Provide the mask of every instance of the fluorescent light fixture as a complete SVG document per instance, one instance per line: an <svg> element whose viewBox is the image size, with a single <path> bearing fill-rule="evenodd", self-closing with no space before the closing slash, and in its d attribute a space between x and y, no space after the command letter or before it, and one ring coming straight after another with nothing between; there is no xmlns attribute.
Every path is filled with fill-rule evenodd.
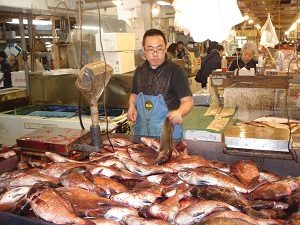
<svg viewBox="0 0 300 225"><path fill-rule="evenodd" d="M160 6L157 4L153 4L152 6L152 10L151 10L153 18L154 17L158 17L158 15L160 11Z"/></svg>
<svg viewBox="0 0 300 225"><path fill-rule="evenodd" d="M35 25L52 25L52 21L40 20L34 20L31 22ZM6 23L15 24L19 24L19 19L12 19L12 21ZM23 19L23 24L28 24L28 23L27 19Z"/></svg>
<svg viewBox="0 0 300 225"><path fill-rule="evenodd" d="M43 38L52 39L53 37L54 36L42 35ZM22 37L20 36L15 36L16 39L20 39ZM25 37L26 39L30 37L28 35L27 34ZM40 38L40 36L35 36L35 38ZM58 36L57 38L59 38Z"/></svg>
<svg viewBox="0 0 300 225"><path fill-rule="evenodd" d="M172 4L166 1L158 0L156 3L159 5L164 6L170 5Z"/></svg>
<svg viewBox="0 0 300 225"><path fill-rule="evenodd" d="M93 26L87 25L83 25L82 28L84 30L95 30L99 31L99 26ZM78 29L81 27L76 25L75 24L74 28Z"/></svg>

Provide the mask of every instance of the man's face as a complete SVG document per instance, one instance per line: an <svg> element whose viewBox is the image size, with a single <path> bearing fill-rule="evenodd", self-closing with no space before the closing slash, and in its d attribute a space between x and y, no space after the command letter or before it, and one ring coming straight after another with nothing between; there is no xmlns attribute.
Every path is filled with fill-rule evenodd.
<svg viewBox="0 0 300 225"><path fill-rule="evenodd" d="M178 44L178 49L181 50L183 49L183 44Z"/></svg>
<svg viewBox="0 0 300 225"><path fill-rule="evenodd" d="M165 45L163 37L159 36L150 36L146 37L145 41L144 52L147 60L149 61L151 68L155 69L164 62L165 58L166 51L166 45Z"/></svg>

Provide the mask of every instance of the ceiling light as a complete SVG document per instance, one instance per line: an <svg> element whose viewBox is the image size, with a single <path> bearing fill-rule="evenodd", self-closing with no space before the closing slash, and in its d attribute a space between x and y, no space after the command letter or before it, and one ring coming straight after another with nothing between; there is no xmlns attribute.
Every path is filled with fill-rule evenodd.
<svg viewBox="0 0 300 225"><path fill-rule="evenodd" d="M34 20L32 21L33 25L52 25L52 21L40 20ZM19 19L12 19L12 21L6 23L15 24L19 24ZM28 24L28 20L27 19L23 19L23 24Z"/></svg>
<svg viewBox="0 0 300 225"><path fill-rule="evenodd" d="M253 22L253 19L249 19L248 22L249 24L253 24L254 20Z"/></svg>
<svg viewBox="0 0 300 225"><path fill-rule="evenodd" d="M261 26L258 24L255 25L255 26L258 30L261 29Z"/></svg>
<svg viewBox="0 0 300 225"><path fill-rule="evenodd" d="M82 27L83 30L97 30L98 31L99 30L99 26L84 25ZM74 28L76 29L80 28L80 26L75 25Z"/></svg>
<svg viewBox="0 0 300 225"><path fill-rule="evenodd" d="M152 16L154 17L158 17L158 15L160 11L160 6L157 4L153 4L151 12L152 12Z"/></svg>
<svg viewBox="0 0 300 225"><path fill-rule="evenodd" d="M171 3L167 1L163 1L159 0L156 2L158 5L164 6L171 5Z"/></svg>

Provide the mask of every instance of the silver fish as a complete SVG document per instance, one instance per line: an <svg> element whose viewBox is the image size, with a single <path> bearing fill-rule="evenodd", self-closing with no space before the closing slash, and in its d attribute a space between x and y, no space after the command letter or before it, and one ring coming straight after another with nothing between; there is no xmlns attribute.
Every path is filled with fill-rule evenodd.
<svg viewBox="0 0 300 225"><path fill-rule="evenodd" d="M117 202L126 204L138 209L142 208L142 207L153 203L157 198L161 196L162 187L157 187L155 188L142 190L135 192L134 191L130 192L125 192L116 194L111 196L110 199Z"/></svg>
<svg viewBox="0 0 300 225"><path fill-rule="evenodd" d="M98 193L100 195L104 195L105 191L101 188L95 185L94 182L94 178L92 174L84 167L77 167L69 170L65 172L61 175L59 179L62 185L66 187L77 187L94 192Z"/></svg>
<svg viewBox="0 0 300 225"><path fill-rule="evenodd" d="M283 225L284 223L278 220L268 219L260 219L254 218L248 215L241 212L233 211L225 211L221 212L216 212L210 215L207 219L212 218L236 218L241 219L250 223L254 225Z"/></svg>
<svg viewBox="0 0 300 225"><path fill-rule="evenodd" d="M141 176L145 176L162 173L176 173L177 171L171 168L161 165L144 165L136 162L129 157L129 155L124 152L116 152L115 154L119 159L125 166L127 170L131 171L131 172Z"/></svg>
<svg viewBox="0 0 300 225"><path fill-rule="evenodd" d="M195 204L191 205L184 209L179 212L174 221L176 225L190 225L195 224L203 220L205 216L209 215L210 214L215 211L222 209L227 209L235 211L239 211L238 209L226 203L218 201L208 200L204 200L206 201L200 201Z"/></svg>
<svg viewBox="0 0 300 225"><path fill-rule="evenodd" d="M28 187L26 186L24 187L20 187L14 188L10 190L9 190L3 194L0 198L0 204L2 204L12 202L16 202L26 195L30 189L32 187Z"/></svg>
<svg viewBox="0 0 300 225"><path fill-rule="evenodd" d="M138 214L137 210L131 207L123 207L113 206L115 207L110 207L110 209L106 211L106 212L103 216L108 219L110 219L116 221L123 221L125 217L130 215L137 216L138 216Z"/></svg>
<svg viewBox="0 0 300 225"><path fill-rule="evenodd" d="M69 224L87 225L93 223L76 216L75 212L71 204L61 196L58 192L53 189L45 189L40 192L31 202L30 204L33 211L36 215L44 219L44 220L58 224L66 224L71 223Z"/></svg>
<svg viewBox="0 0 300 225"><path fill-rule="evenodd" d="M143 211L145 216L149 217L164 220L171 222L173 221L175 217L178 213L181 207L179 202L184 196L188 196L191 188L189 185L185 184L181 184L179 188L177 190L174 196L171 197L159 204L160 203L155 203L149 206L144 207L142 211Z"/></svg>
<svg viewBox="0 0 300 225"><path fill-rule="evenodd" d="M96 225L120 225L120 223L115 221L103 218L97 218L95 219L89 219Z"/></svg>
<svg viewBox="0 0 300 225"><path fill-rule="evenodd" d="M73 160L58 154L53 152L45 152L45 156L46 156L54 162L68 162L77 163L82 164L80 163L85 163L85 162Z"/></svg>
<svg viewBox="0 0 300 225"><path fill-rule="evenodd" d="M122 184L112 179L107 177L95 176L94 177L94 184L99 188L105 191L107 197L113 194L124 192L128 191L126 187Z"/></svg>
<svg viewBox="0 0 300 225"><path fill-rule="evenodd" d="M160 139L160 143L159 154L155 162L159 165L163 164L170 160L170 158L171 158L174 146L173 141L173 136L174 126L170 123L168 118L166 118L162 127L162 133Z"/></svg>
<svg viewBox="0 0 300 225"><path fill-rule="evenodd" d="M91 170L91 173L94 175L98 175L103 176L120 179L142 179L128 170L124 170L114 166L104 167L106 166L97 166Z"/></svg>
<svg viewBox="0 0 300 225"><path fill-rule="evenodd" d="M140 145L133 145L129 147L128 148L128 152L131 159L141 164L146 165L154 165L155 163L155 159L157 155L157 153L153 150L150 148L148 148L143 145L139 144Z"/></svg>
<svg viewBox="0 0 300 225"><path fill-rule="evenodd" d="M81 163L63 162L57 162L59 163L52 162L54 163L49 163L48 165L41 169L40 173L52 176L56 178L58 178L62 175L61 174L70 169L77 167L84 166L90 171L97 166L91 164L85 163Z"/></svg>
<svg viewBox="0 0 300 225"><path fill-rule="evenodd" d="M135 216L126 216L123 221L127 223L125 224L132 225L170 225L172 224L166 221L154 219L146 219L141 217Z"/></svg>
<svg viewBox="0 0 300 225"><path fill-rule="evenodd" d="M129 146L133 144L132 142L124 138L109 138L111 139L107 139L102 142L104 146L105 145L109 145L108 146L112 144L115 147L125 147Z"/></svg>
<svg viewBox="0 0 300 225"><path fill-rule="evenodd" d="M272 200L280 200L292 194L293 191L299 188L300 188L300 176L295 178L290 178L278 181L271 183L267 183L262 185L257 188L251 193L252 199L257 200L255 199Z"/></svg>
<svg viewBox="0 0 300 225"><path fill-rule="evenodd" d="M186 182L190 184L197 185L213 185L221 187L230 188L242 193L247 193L250 191L247 189L239 182L234 178L222 172L212 168L201 168L201 167L197 169L192 171L186 172L182 172L178 173L179 178Z"/></svg>
<svg viewBox="0 0 300 225"><path fill-rule="evenodd" d="M160 145L160 141L156 139L152 138L145 137L141 137L141 139L140 139L142 143L146 145L146 146L151 148L157 152L159 152Z"/></svg>
<svg viewBox="0 0 300 225"><path fill-rule="evenodd" d="M178 171L182 171L190 169L194 169L200 167L205 167L209 166L209 162L203 158L199 156L191 156L183 154L182 154L177 157L172 159L163 165Z"/></svg>

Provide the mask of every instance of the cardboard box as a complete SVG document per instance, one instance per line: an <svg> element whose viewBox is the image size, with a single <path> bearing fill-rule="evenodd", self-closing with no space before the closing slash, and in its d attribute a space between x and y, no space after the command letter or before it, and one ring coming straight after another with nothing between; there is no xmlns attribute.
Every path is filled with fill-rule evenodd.
<svg viewBox="0 0 300 225"><path fill-rule="evenodd" d="M134 52L132 51L124 51L120 52L104 52L105 57L107 64L109 64L113 69L113 73L116 74L120 74L130 72L135 70L135 65Z"/></svg>
<svg viewBox="0 0 300 225"><path fill-rule="evenodd" d="M101 35L102 41L103 51L130 51L135 50L135 34L133 33L102 33ZM101 51L100 36L99 32L95 35L96 47L96 51Z"/></svg>
<svg viewBox="0 0 300 225"><path fill-rule="evenodd" d="M15 72L11 72L12 86L15 87L26 87L26 83L25 72L23 71L19 71Z"/></svg>

